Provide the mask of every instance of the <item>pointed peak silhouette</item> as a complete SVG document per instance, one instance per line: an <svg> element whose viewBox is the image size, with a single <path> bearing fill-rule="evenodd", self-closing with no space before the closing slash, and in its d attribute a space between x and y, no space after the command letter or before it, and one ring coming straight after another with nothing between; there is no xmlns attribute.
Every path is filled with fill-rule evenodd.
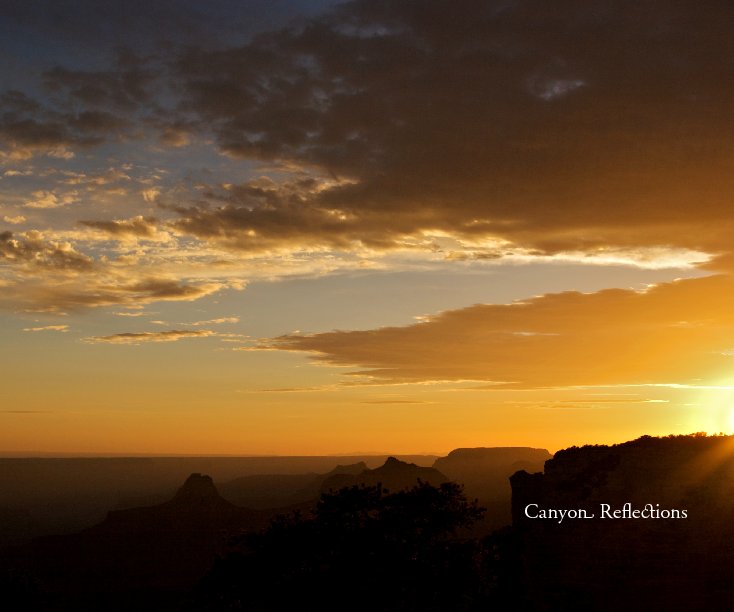
<svg viewBox="0 0 734 612"><path fill-rule="evenodd" d="M372 470L366 470L374 474L387 473L398 473L430 470L433 468L424 468L417 465L416 464L403 461L391 456L386 460L384 464Z"/></svg>
<svg viewBox="0 0 734 612"><path fill-rule="evenodd" d="M324 480L321 486L322 492L358 485L372 486L380 484L387 490L396 491L413 487L419 481L437 485L448 480L446 476L434 468L421 466L403 461L392 456L387 458L384 464L374 469L367 469L358 474L335 474Z"/></svg>

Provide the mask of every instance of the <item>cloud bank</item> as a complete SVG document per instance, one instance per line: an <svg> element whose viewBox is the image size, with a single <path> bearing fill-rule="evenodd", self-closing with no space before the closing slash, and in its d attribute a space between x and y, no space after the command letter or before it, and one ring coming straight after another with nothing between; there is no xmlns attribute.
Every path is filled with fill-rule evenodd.
<svg viewBox="0 0 734 612"><path fill-rule="evenodd" d="M593 385L696 384L729 376L734 352L734 281L726 275L662 284L642 292L617 289L588 294L572 292L553 294L505 305L480 305L442 313L415 325L362 331L341 331L310 335L288 335L263 343L264 348L310 352L319 363L356 368L351 375L366 376L379 383L414 383L473 380L516 389Z"/></svg>

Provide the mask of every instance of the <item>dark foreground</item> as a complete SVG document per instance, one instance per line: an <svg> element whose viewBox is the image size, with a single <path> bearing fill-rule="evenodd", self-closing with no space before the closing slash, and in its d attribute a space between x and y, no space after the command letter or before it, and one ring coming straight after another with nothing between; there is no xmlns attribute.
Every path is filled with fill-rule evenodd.
<svg viewBox="0 0 734 612"><path fill-rule="evenodd" d="M729 609L734 597L734 438L697 436L645 438L615 446L589 446L561 451L542 465L547 453L534 449L461 449L427 467L393 459L371 470L362 462L340 466L321 474L243 476L215 486L211 478L196 473L165 503L110 512L103 522L74 534L39 538L4 549L2 595L19 610L495 610L698 610Z"/></svg>

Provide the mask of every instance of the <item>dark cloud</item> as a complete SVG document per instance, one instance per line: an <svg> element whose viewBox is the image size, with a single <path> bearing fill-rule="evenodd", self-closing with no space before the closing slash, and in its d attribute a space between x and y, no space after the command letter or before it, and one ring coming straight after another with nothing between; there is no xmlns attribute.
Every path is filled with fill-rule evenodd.
<svg viewBox="0 0 734 612"><path fill-rule="evenodd" d="M10 90L3 93L0 97L0 102L5 113L19 113L17 114L37 112L41 110L41 105L36 101L31 98L24 93L16 90Z"/></svg>
<svg viewBox="0 0 734 612"><path fill-rule="evenodd" d="M83 111L77 115L68 118L68 123L72 129L80 133L89 134L104 134L113 133L121 130L129 125L128 121L107 112L101 111Z"/></svg>
<svg viewBox="0 0 734 612"><path fill-rule="evenodd" d="M98 141L92 139L77 139L71 132L68 126L60 120L49 119L47 120L21 116L15 113L3 112L0 121L0 137L4 144L17 148L30 147L35 148L65 146L71 144L93 144Z"/></svg>
<svg viewBox="0 0 734 612"><path fill-rule="evenodd" d="M167 300L192 300L212 292L211 290L220 288L222 286L206 285L189 285L175 280L161 279L157 279L153 278L134 283L123 287L123 291L138 295L146 301Z"/></svg>
<svg viewBox="0 0 734 612"><path fill-rule="evenodd" d="M94 110L64 110L48 104L43 105L21 92L8 91L0 99L0 144L17 149L47 149L57 147L87 147L100 144L106 139L123 131L129 124L129 120L106 111Z"/></svg>
<svg viewBox="0 0 734 612"><path fill-rule="evenodd" d="M70 48L79 50L81 56L93 54L88 60L92 62L120 47L134 47L146 52L173 46L198 46L213 45L245 40L254 33L267 29L276 29L299 15L316 14L335 1L317 0L212 0L204 5L198 0L126 0L125 4L112 0L5 0L0 5L0 22L7 25L6 39L11 43L30 34L38 35L39 51Z"/></svg>
<svg viewBox="0 0 734 612"><path fill-rule="evenodd" d="M170 105L175 105L177 84L168 79L165 67L180 50L197 47L213 49L232 44L241 44L258 31L280 27L294 19L323 11L333 0L216 0L204 6L195 0L130 0L124 3L87 0L36 0L30 3L9 0L0 4L0 34L3 40L4 73L0 78L4 86L29 92L45 104L35 103L35 115L28 117L7 116L0 126L0 135L7 145L18 147L81 146L98 144L128 128L127 138L137 133L135 127L150 135L161 130L163 143L181 146L181 130L174 127L187 121L169 115ZM35 80L42 74L41 85Z"/></svg>
<svg viewBox="0 0 734 612"><path fill-rule="evenodd" d="M157 219L153 217L136 216L130 219L106 221L79 221L80 224L103 232L115 237L130 237L151 238L156 235L156 230Z"/></svg>
<svg viewBox="0 0 734 612"><path fill-rule="evenodd" d="M496 237L539 252L659 245L671 245L713 252L728 252L734 227L729 217L729 195L734 189L729 134L733 129L734 10L728 2L714 1L703 10L695 2L560 0L551 6L540 0L495 1L473 0L354 0L280 30L284 3L217 3L205 12L196 3L140 3L140 13L120 15L113 3L52 4L59 23L72 25L84 5L86 31L96 24L117 35L127 27L138 44L118 45L102 64L49 67L42 78L51 95L42 104L18 92L5 93L0 120L0 138L14 147L89 146L109 139L154 136L165 146L183 146L193 137L212 137L226 155L298 167L297 178L284 179L284 165L268 172L275 187L249 182L233 188L225 198L212 192L192 204L179 203L177 229L231 248L265 250L296 245L342 249L360 244L383 249L402 245L405 237L433 230L475 240ZM25 27L61 31L44 12L17 7L12 18ZM261 21L259 35L228 36L251 14ZM298 4L301 14L325 9L326 3ZM79 37L99 45L100 31Z"/></svg>
<svg viewBox="0 0 734 612"><path fill-rule="evenodd" d="M168 211L165 222L146 216L112 220L84 219L80 224L116 238L154 238L162 228L230 249L269 253L281 250L442 249L447 260L499 258L519 248L539 255L571 250L593 255L615 248L686 247L716 255L711 269L731 270L733 167L729 133L734 130L734 37L734 9L727 3L659 2L561 0L550 5L539 0L496 1L464 0L355 0L292 26L252 36L212 38L211 22L204 18L192 37L165 38L193 16L207 12L185 1L178 17L169 1L142 10L131 30L141 39L93 61L46 67L42 74L44 94L7 91L0 98L0 140L12 149L80 148L111 140L154 139L171 147L209 138L228 156L262 162L259 177L230 184L162 187L157 202ZM30 233L0 236L0 257L7 266L74 271L104 268L91 282L29 287L24 296L60 308L197 299L228 284L133 279L139 268L123 271L124 259L115 262L115 271L67 245ZM71 24L81 5L90 8L86 29L111 23L92 2L53 4L58 23L39 10L18 8L14 24L63 37L59 23ZM64 203L51 191L40 191L27 208L57 207ZM464 239L463 245L440 246L440 236ZM101 32L89 32L83 44L98 45ZM124 20L111 29L110 46L124 26ZM233 8L216 7L217 23ZM151 31L151 23L163 23L160 37ZM158 18L167 11L179 26ZM250 164L239 175L252 176Z"/></svg>
<svg viewBox="0 0 734 612"><path fill-rule="evenodd" d="M211 204L207 206L176 207L179 218L170 225L180 232L211 240L230 248L252 251L264 251L286 247L303 248L327 246L337 250L347 250L357 245L379 248L390 248L400 244L400 239L413 231L411 216L405 215L402 220L395 214L388 225L382 215L370 215L369 211L358 214L330 206L318 200L318 194L325 184L310 177L279 183L267 178L254 179L244 184L229 186L226 190L210 191L205 195Z"/></svg>
<svg viewBox="0 0 734 612"><path fill-rule="evenodd" d="M505 305L481 305L445 312L413 326L286 336L264 343L263 348L311 352L320 363L361 368L358 373L389 383L476 380L517 388L528 388L591 385L670 384L716 384L729 375L734 347L734 281L728 276L716 276L664 284L642 292L618 289L589 294L571 292L554 294Z"/></svg>
<svg viewBox="0 0 734 612"><path fill-rule="evenodd" d="M73 70L58 66L44 73L43 77L46 88L52 93L63 92L70 98L91 107L110 109L130 110L151 103L151 92L149 88L158 75L151 67L149 62L125 49L119 51L114 67L107 71L91 71Z"/></svg>
<svg viewBox="0 0 734 612"><path fill-rule="evenodd" d="M726 248L730 237L729 196L734 186L728 133L734 128L734 112L731 107L734 11L728 3L714 2L704 12L697 3L561 1L481 2L477 0L413 2L368 0L348 3L306 26L260 36L248 45L215 51L192 50L177 62L177 77L185 92L182 109L214 133L223 151L243 158L291 160L354 182L309 195L301 206L310 220L313 210L336 208L356 218L345 234L369 233L378 222L390 233L435 228L467 236L495 235L547 252L615 245L673 244L700 249ZM221 210L198 209L181 224L211 238L260 229L264 237L290 240L290 224L256 218L247 205ZM344 228L318 222L304 230L328 244L339 240ZM274 208L287 216L295 214L286 204Z"/></svg>

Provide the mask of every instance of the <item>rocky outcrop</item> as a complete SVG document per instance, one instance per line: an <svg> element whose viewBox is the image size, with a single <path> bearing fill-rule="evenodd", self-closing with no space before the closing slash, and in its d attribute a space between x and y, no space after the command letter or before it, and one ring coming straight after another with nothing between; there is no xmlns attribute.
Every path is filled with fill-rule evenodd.
<svg viewBox="0 0 734 612"><path fill-rule="evenodd" d="M453 450L446 457L438 458L432 466L451 477L462 477L467 478L484 475L489 471L503 471L516 467L515 472L528 466L529 470L539 465L541 469L545 461L553 456L545 449L526 447L492 447L488 448L461 448Z"/></svg>
<svg viewBox="0 0 734 612"><path fill-rule="evenodd" d="M274 515L235 506L220 496L210 477L197 473L190 476L170 501L153 506L111 511L103 522L76 534L41 538L25 548L25 570L49 597L64 603L57 609L110 609L110 603L120 598L143 593L148 597L181 592L190 587L212 566L216 557L226 551L228 543L232 538L266 526ZM94 605L81 601L82 596L94 600ZM132 605L114 609L134 609Z"/></svg>
<svg viewBox="0 0 734 612"><path fill-rule="evenodd" d="M179 504L190 504L195 503L199 504L214 503L220 503L222 499L213 482L211 476L194 473L189 476L185 482L177 491L172 501Z"/></svg>
<svg viewBox="0 0 734 612"><path fill-rule="evenodd" d="M517 473L511 478L513 522L526 610L569 609L610 610L625 607L632 609L699 610L727 607L734 597L734 437L679 436L664 438L644 438L614 446L589 446L561 451L546 463L544 474Z"/></svg>
<svg viewBox="0 0 734 612"><path fill-rule="evenodd" d="M321 474L312 473L298 474L277 474L249 475L223 483L220 487L223 497L239 506L258 509L288 508L293 505L317 500L321 492L322 483L327 479L339 474L358 475L369 468L363 460L354 464L338 465L327 473Z"/></svg>
<svg viewBox="0 0 734 612"><path fill-rule="evenodd" d="M436 460L433 466L452 480L464 485L465 494L471 499L478 499L481 505L487 509L485 517L477 527L480 532L488 533L493 530L510 524L511 520L510 506L511 494L509 479L511 475L520 470L531 472L542 471L545 462L553 456L547 450L527 447L495 447L493 448L462 448L454 450L447 456Z"/></svg>
<svg viewBox="0 0 734 612"><path fill-rule="evenodd" d="M391 492L413 487L420 481L434 485L438 485L449 480L446 476L434 468L422 467L412 463L402 461L390 456L383 465L371 470L367 469L356 475L350 474L336 474L324 480L321 486L321 492L335 491L342 488L358 485L363 486L372 486L379 485Z"/></svg>

